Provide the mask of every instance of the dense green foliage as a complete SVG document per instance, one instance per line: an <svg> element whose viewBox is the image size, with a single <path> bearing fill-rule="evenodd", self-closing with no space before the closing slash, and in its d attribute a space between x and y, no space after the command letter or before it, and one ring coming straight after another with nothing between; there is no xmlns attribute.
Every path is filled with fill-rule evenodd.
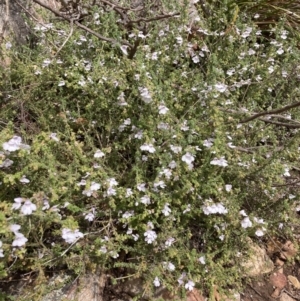
<svg viewBox="0 0 300 301"><path fill-rule="evenodd" d="M196 31L190 32L188 9L180 8L181 16L151 22L143 34L132 28L131 35L117 23L118 15L93 6L93 14L82 22L92 29L117 40L126 39L132 44L139 38L141 42L132 60L126 54L126 47L101 41L96 37L76 28L61 50L56 53L69 34L70 26L59 20L47 28L36 28L37 42L32 48L8 48L2 52L11 58L11 64L2 71L0 105L1 155L0 160L1 236L3 256L0 273L3 278L17 272L45 271L67 267L76 274L101 266L109 271L125 267L132 276L144 276L150 290L159 283L184 291L195 286L208 293L214 284L221 288L239 284L242 273L240 262L247 254L247 237L260 241L270 235L287 235L298 200L295 184L298 169L300 113L297 107L247 120L256 113L278 109L299 101L299 66L300 53L293 32L285 27L284 18L271 29L261 31L253 22L253 15L244 14L235 7L219 4L218 9L208 17L198 4L199 20L192 24ZM170 12L176 11L175 1L166 1ZM13 224L21 227L11 229Z"/></svg>

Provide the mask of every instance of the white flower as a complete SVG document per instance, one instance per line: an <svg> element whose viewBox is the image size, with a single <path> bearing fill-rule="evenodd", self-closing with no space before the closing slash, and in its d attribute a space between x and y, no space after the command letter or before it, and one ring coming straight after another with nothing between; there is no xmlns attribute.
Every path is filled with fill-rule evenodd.
<svg viewBox="0 0 300 301"><path fill-rule="evenodd" d="M116 189L115 189L111 187L108 188L106 194L107 192L107 196L117 195L116 194Z"/></svg>
<svg viewBox="0 0 300 301"><path fill-rule="evenodd" d="M188 152L184 155L183 155L181 159L182 159L182 161L189 165L191 165L194 160L195 160L194 155Z"/></svg>
<svg viewBox="0 0 300 301"><path fill-rule="evenodd" d="M206 200L204 205L202 207L203 211L205 215L216 214L226 214L228 211L224 206L222 203L216 203L216 204L212 202L212 200L208 199L210 200Z"/></svg>
<svg viewBox="0 0 300 301"><path fill-rule="evenodd" d="M153 283L155 287L159 287L160 285L160 281L158 277L155 277L154 281L153 282Z"/></svg>
<svg viewBox="0 0 300 301"><path fill-rule="evenodd" d="M166 240L165 245L166 247L170 247L175 241L176 240L172 237L170 237Z"/></svg>
<svg viewBox="0 0 300 301"><path fill-rule="evenodd" d="M277 53L277 54L281 55L282 53L283 55L284 51L282 48L280 48L276 51Z"/></svg>
<svg viewBox="0 0 300 301"><path fill-rule="evenodd" d="M134 136L134 138L139 139L139 140L142 139L143 135L143 131L141 130L139 130Z"/></svg>
<svg viewBox="0 0 300 301"><path fill-rule="evenodd" d="M250 218L246 216L241 222L241 224L242 228L246 228L245 229L252 226L252 223L250 219L248 219Z"/></svg>
<svg viewBox="0 0 300 301"><path fill-rule="evenodd" d="M139 148L143 151L148 151L149 153L153 153L155 152L155 148L154 148L153 144L145 144L143 145Z"/></svg>
<svg viewBox="0 0 300 301"><path fill-rule="evenodd" d="M128 55L128 51L126 50L130 47L126 45L122 45L121 47L120 45L120 48L124 55L125 53L126 57Z"/></svg>
<svg viewBox="0 0 300 301"><path fill-rule="evenodd" d="M143 101L148 104L149 103L153 100L152 99L148 89L147 88L139 87L140 94Z"/></svg>
<svg viewBox="0 0 300 301"><path fill-rule="evenodd" d="M14 232L15 234L15 238L13 242L12 241L12 246L15 247L20 247L24 245L25 245L25 244L28 240L23 234L18 232Z"/></svg>
<svg viewBox="0 0 300 301"><path fill-rule="evenodd" d="M14 209L16 210L20 208L22 204L23 200L23 198L19 197L17 198L15 198L14 201L15 202L12 206L13 211Z"/></svg>
<svg viewBox="0 0 300 301"><path fill-rule="evenodd" d="M168 169L169 168L164 168L160 173L160 175L164 174L167 179L170 179L172 175L172 170Z"/></svg>
<svg viewBox="0 0 300 301"><path fill-rule="evenodd" d="M168 167L172 169L176 168L177 167L177 163L173 160L169 163Z"/></svg>
<svg viewBox="0 0 300 301"><path fill-rule="evenodd" d="M92 181L90 188L86 190L85 190L81 193L87 196L91 196L93 192L99 190L101 186L99 183L93 182Z"/></svg>
<svg viewBox="0 0 300 301"><path fill-rule="evenodd" d="M180 146L178 146L170 145L170 149L176 154L180 153L182 151L182 147Z"/></svg>
<svg viewBox="0 0 300 301"><path fill-rule="evenodd" d="M251 27L247 27L241 35L244 39L245 38L249 36L253 29Z"/></svg>
<svg viewBox="0 0 300 301"><path fill-rule="evenodd" d="M219 236L219 238L222 242L224 240L225 236L224 234L223 234Z"/></svg>
<svg viewBox="0 0 300 301"><path fill-rule="evenodd" d="M192 281L190 280L185 284L185 288L190 291L192 291L195 285L196 284Z"/></svg>
<svg viewBox="0 0 300 301"><path fill-rule="evenodd" d="M213 145L213 139L211 138L208 139L203 141L203 146L208 147L206 148L211 148Z"/></svg>
<svg viewBox="0 0 300 301"><path fill-rule="evenodd" d="M101 246L100 251L100 252L105 254L106 252L107 254L107 250L106 246Z"/></svg>
<svg viewBox="0 0 300 301"><path fill-rule="evenodd" d="M0 165L0 168L7 168L13 164L13 161L9 159L5 159Z"/></svg>
<svg viewBox="0 0 300 301"><path fill-rule="evenodd" d="M115 251L110 251L109 253L111 257L113 257L115 259L119 257L119 254Z"/></svg>
<svg viewBox="0 0 300 301"><path fill-rule="evenodd" d="M256 235L256 236L260 237L264 235L264 231L267 229L264 228L261 228L257 229L255 233Z"/></svg>
<svg viewBox="0 0 300 301"><path fill-rule="evenodd" d="M107 179L107 180L109 187L117 186L118 184L118 182L114 179L116 178L111 178Z"/></svg>
<svg viewBox="0 0 300 301"><path fill-rule="evenodd" d="M270 74L273 73L274 69L274 68L275 67L272 66L268 67L268 70Z"/></svg>
<svg viewBox="0 0 300 301"><path fill-rule="evenodd" d="M165 182L161 180L159 181L154 183L153 185L155 188L159 188L157 187L164 189L166 186Z"/></svg>
<svg viewBox="0 0 300 301"><path fill-rule="evenodd" d="M7 142L3 143L3 149L10 152L13 152L20 149L30 149L29 145L23 144L22 143L22 138L18 136L15 136Z"/></svg>
<svg viewBox="0 0 300 301"><path fill-rule="evenodd" d="M65 84L65 83L62 79L58 84L58 86L64 86Z"/></svg>
<svg viewBox="0 0 300 301"><path fill-rule="evenodd" d="M51 60L49 59L45 59L42 64L43 69L44 68L48 66L51 62Z"/></svg>
<svg viewBox="0 0 300 301"><path fill-rule="evenodd" d="M139 183L138 185L137 183L137 188L140 192L141 191L145 192L146 190L145 184L146 185L145 183Z"/></svg>
<svg viewBox="0 0 300 301"><path fill-rule="evenodd" d="M49 135L50 139L51 139L57 142L59 142L59 138L57 137L57 133L52 133Z"/></svg>
<svg viewBox="0 0 300 301"><path fill-rule="evenodd" d="M232 189L232 185L230 184L226 184L225 186L225 190L228 192L230 192Z"/></svg>
<svg viewBox="0 0 300 301"><path fill-rule="evenodd" d="M210 163L211 165L215 165L219 166L224 167L228 166L228 164L227 160L223 157L219 158L218 160L218 158L214 158Z"/></svg>
<svg viewBox="0 0 300 301"><path fill-rule="evenodd" d="M145 241L149 244L150 244L156 240L157 236L156 232L152 230L147 230L144 234L145 237Z"/></svg>
<svg viewBox="0 0 300 301"><path fill-rule="evenodd" d="M105 155L101 150L97 150L94 155L94 158L100 158L105 156Z"/></svg>
<svg viewBox="0 0 300 301"><path fill-rule="evenodd" d="M165 115L169 110L165 105L159 105L159 114Z"/></svg>
<svg viewBox="0 0 300 301"><path fill-rule="evenodd" d="M164 269L168 269L170 271L174 271L175 269L175 265L173 263L169 262L163 262L163 265Z"/></svg>
<svg viewBox="0 0 300 301"><path fill-rule="evenodd" d="M69 229L67 228L63 228L62 231L62 237L67 243L71 244L77 241L78 239L83 237L83 235L78 229L74 230Z"/></svg>
<svg viewBox="0 0 300 301"><path fill-rule="evenodd" d="M220 83L219 83L214 86L217 91L221 93L225 92L226 91L228 86L224 84Z"/></svg>
<svg viewBox="0 0 300 301"><path fill-rule="evenodd" d="M146 195L141 198L141 203L146 204L144 205L149 205L151 203L150 198L150 197Z"/></svg>
<svg viewBox="0 0 300 301"><path fill-rule="evenodd" d="M226 144L231 148L236 148L235 144L234 146L232 142L230 142Z"/></svg>
<svg viewBox="0 0 300 301"><path fill-rule="evenodd" d="M127 198L131 196L133 194L132 189L128 188L126 189L126 193L125 197Z"/></svg>
<svg viewBox="0 0 300 301"><path fill-rule="evenodd" d="M5 47L8 51L12 46L11 42L7 42L5 45Z"/></svg>
<svg viewBox="0 0 300 301"><path fill-rule="evenodd" d="M291 176L289 172L289 168L287 166L284 170L284 172L283 176L290 177Z"/></svg>
<svg viewBox="0 0 300 301"><path fill-rule="evenodd" d="M26 200L24 203L24 204L21 208L21 213L23 213L25 215L31 215L34 210L35 212L37 208L35 204L33 204L30 200Z"/></svg>
<svg viewBox="0 0 300 301"><path fill-rule="evenodd" d="M23 175L20 180L21 183L26 184L30 182L29 178L28 180L25 175Z"/></svg>
<svg viewBox="0 0 300 301"><path fill-rule="evenodd" d="M169 206L169 203L166 203L164 206L163 211L162 209L162 213L166 216L169 216L171 212L171 210Z"/></svg>
<svg viewBox="0 0 300 301"><path fill-rule="evenodd" d="M127 219L134 215L134 211L130 210L132 211L127 211L122 215L122 219L123 218Z"/></svg>
<svg viewBox="0 0 300 301"><path fill-rule="evenodd" d="M84 219L89 221L92 222L94 220L95 216L93 212L88 212L90 213L86 214Z"/></svg>
<svg viewBox="0 0 300 301"><path fill-rule="evenodd" d="M184 215L186 212L190 212L191 210L191 205L189 204L188 203L187 208L183 211Z"/></svg>
<svg viewBox="0 0 300 301"><path fill-rule="evenodd" d="M204 265L205 263L206 265L205 256L202 256L198 258L198 261L202 264Z"/></svg>
<svg viewBox="0 0 300 301"><path fill-rule="evenodd" d="M242 210L238 213L245 217L247 216L247 215L245 211L246 210Z"/></svg>
<svg viewBox="0 0 300 301"><path fill-rule="evenodd" d="M1 249L2 245L2 241L0 241L0 258L3 257L4 257L3 251L4 252L2 248Z"/></svg>
<svg viewBox="0 0 300 301"><path fill-rule="evenodd" d="M179 277L177 281L178 281L179 285L182 285L184 282L185 277L186 279L186 273L184 273L186 272L182 273L180 277Z"/></svg>

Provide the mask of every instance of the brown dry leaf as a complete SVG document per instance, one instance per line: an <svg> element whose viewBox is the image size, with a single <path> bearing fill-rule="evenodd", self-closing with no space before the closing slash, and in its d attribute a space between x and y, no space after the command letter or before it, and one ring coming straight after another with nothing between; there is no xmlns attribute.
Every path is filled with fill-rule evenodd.
<svg viewBox="0 0 300 301"><path fill-rule="evenodd" d="M270 279L269 280L272 285L277 288L282 289L286 286L287 282L287 279L285 275L281 273L273 273L270 277Z"/></svg>
<svg viewBox="0 0 300 301"><path fill-rule="evenodd" d="M267 252L269 255L273 255L273 254L281 251L282 249L282 244L279 240L275 238L272 238L268 241L267 246Z"/></svg>
<svg viewBox="0 0 300 301"><path fill-rule="evenodd" d="M288 279L292 284L295 288L300 289L300 284L299 280L295 277L291 275L288 275Z"/></svg>
<svg viewBox="0 0 300 301"><path fill-rule="evenodd" d="M201 293L196 289L192 289L194 290L188 292L187 295L187 301L204 301L205 299Z"/></svg>
<svg viewBox="0 0 300 301"><path fill-rule="evenodd" d="M217 288L215 285L213 293L214 300L219 301L221 300L220 294L218 293Z"/></svg>

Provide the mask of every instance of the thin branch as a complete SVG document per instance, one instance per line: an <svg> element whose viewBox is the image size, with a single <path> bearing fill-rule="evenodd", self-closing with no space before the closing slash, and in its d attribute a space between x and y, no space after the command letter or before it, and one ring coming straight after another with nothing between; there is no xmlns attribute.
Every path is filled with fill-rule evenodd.
<svg viewBox="0 0 300 301"><path fill-rule="evenodd" d="M300 124L285 123L271 120L269 119L264 118L260 118L258 119L266 123L274 124L279 126L283 126L289 128L300 128Z"/></svg>
<svg viewBox="0 0 300 301"><path fill-rule="evenodd" d="M140 18L136 20L129 21L128 24L138 23L143 22L148 22L155 21L168 18L175 17L180 15L180 13L173 13L175 14L164 15L160 15L150 18L146 19L148 18Z"/></svg>
<svg viewBox="0 0 300 301"><path fill-rule="evenodd" d="M110 6L115 9L115 8L126 11L139 11L143 9L141 8L129 8L123 7L113 3L106 0L100 0L100 2L104 3Z"/></svg>
<svg viewBox="0 0 300 301"><path fill-rule="evenodd" d="M296 102L281 108L272 110L259 113L252 115L252 116L240 121L239 123L246 123L253 120L258 118L262 116L273 114L281 113L293 108L300 106L300 102Z"/></svg>
<svg viewBox="0 0 300 301"><path fill-rule="evenodd" d="M59 48L55 54L54 57L56 57L63 48L68 41L71 37L73 33L73 22L71 21L70 23L71 27L70 32L66 39L65 40Z"/></svg>
<svg viewBox="0 0 300 301"><path fill-rule="evenodd" d="M74 21L74 24L78 27L88 32L97 37L101 40L114 44L120 44L129 46L131 48L134 46L128 42L124 40L118 41L111 38L108 38L101 35L89 28L83 25L77 21ZM47 5L39 0L33 0L33 1L41 6L55 14L55 15L64 19L71 23L73 19L66 16L58 11Z"/></svg>

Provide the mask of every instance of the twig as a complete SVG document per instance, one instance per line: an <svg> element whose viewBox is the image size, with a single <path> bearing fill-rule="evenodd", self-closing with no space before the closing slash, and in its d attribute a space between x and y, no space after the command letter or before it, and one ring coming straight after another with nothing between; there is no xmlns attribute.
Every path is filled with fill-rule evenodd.
<svg viewBox="0 0 300 301"><path fill-rule="evenodd" d="M281 113L293 108L300 106L300 102L296 102L278 109L271 110L262 112L261 113L257 113L253 115L252 116L240 121L239 123L246 123L253 120L258 118L262 116L273 114Z"/></svg>
<svg viewBox="0 0 300 301"><path fill-rule="evenodd" d="M145 22L149 22L163 19L179 16L181 14L179 13L173 13L175 14L165 15L161 15L150 18L146 19L148 18L140 18L136 20L129 21L128 23L129 25L135 23Z"/></svg>
<svg viewBox="0 0 300 301"><path fill-rule="evenodd" d="M67 42L71 37L73 33L73 22L71 19L70 25L71 27L69 35L67 37L63 43L59 48L54 56L55 58L58 54L63 48Z"/></svg>
<svg viewBox="0 0 300 301"><path fill-rule="evenodd" d="M260 118L258 119L266 123L274 124L280 126L282 126L290 128L300 128L300 124L294 124L279 122L271 120L264 118Z"/></svg>
<svg viewBox="0 0 300 301"><path fill-rule="evenodd" d="M83 25L77 21L75 21L74 24L78 27L88 32L97 37L101 40L114 44L121 44L126 45L132 48L134 46L128 42L124 40L119 41L109 38L105 37L101 35L89 28ZM33 1L41 6L55 14L57 16L62 18L67 21L71 23L73 19L68 17L39 0L33 0Z"/></svg>

